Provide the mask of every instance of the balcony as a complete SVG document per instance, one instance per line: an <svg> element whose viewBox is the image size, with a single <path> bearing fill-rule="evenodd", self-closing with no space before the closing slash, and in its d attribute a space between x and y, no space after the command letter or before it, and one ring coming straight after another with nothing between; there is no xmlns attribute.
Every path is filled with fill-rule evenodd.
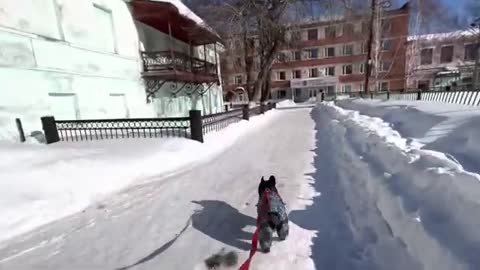
<svg viewBox="0 0 480 270"><path fill-rule="evenodd" d="M170 81L179 81L198 84L201 83L207 83L218 82L219 80L217 72L217 65L191 56L180 52L162 51L150 51L148 52L142 52L141 54L143 62L143 68L144 70L142 74L144 78L152 78Z"/></svg>

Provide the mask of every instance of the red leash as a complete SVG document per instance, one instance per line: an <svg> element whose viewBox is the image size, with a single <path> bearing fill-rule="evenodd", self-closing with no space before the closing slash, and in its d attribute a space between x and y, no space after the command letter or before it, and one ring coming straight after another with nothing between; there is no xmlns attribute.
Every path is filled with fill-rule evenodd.
<svg viewBox="0 0 480 270"><path fill-rule="evenodd" d="M257 221L257 226L255 231L253 235L252 242L252 246L250 252L249 258L240 266L239 270L249 270L250 265L251 261L257 250L258 241L259 229L258 223Z"/></svg>
<svg viewBox="0 0 480 270"><path fill-rule="evenodd" d="M250 264L253 257L257 251L258 249L258 239L259 235L260 219L260 215L257 219L257 224L256 229L253 235L252 240L252 244L249 257L247 259L240 267L239 270L249 270ZM265 198L267 205L269 204L269 200L268 196L265 196ZM264 191L267 193L271 191L269 190Z"/></svg>

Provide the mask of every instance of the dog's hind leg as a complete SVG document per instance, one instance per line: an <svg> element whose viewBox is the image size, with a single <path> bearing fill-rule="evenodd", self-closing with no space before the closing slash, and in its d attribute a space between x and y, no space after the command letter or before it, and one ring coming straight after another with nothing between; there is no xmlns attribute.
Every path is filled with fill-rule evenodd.
<svg viewBox="0 0 480 270"><path fill-rule="evenodd" d="M261 250L266 253L270 252L270 248L272 243L273 234L273 230L267 225L265 225L261 227L259 233L259 239Z"/></svg>

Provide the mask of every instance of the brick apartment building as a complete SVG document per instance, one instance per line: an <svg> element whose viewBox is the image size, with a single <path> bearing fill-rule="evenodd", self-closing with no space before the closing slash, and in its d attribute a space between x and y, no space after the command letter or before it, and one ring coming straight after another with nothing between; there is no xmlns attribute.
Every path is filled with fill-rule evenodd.
<svg viewBox="0 0 480 270"><path fill-rule="evenodd" d="M469 89L473 88L473 74L478 44L480 40L480 33L472 31L455 31L455 32L432 34L413 36L409 37L407 56L407 71L408 75L407 84L409 88L416 88L424 90L431 89L439 90L454 89Z"/></svg>
<svg viewBox="0 0 480 270"><path fill-rule="evenodd" d="M321 92L331 95L364 91L365 63L367 55L368 23L367 16L353 16L346 19L314 22L298 25L288 34L298 37L294 45L281 50L272 68L272 81L271 98L293 98L297 101L304 101L316 96ZM383 12L381 37L378 41L381 52L373 54L378 55L378 66L379 70L376 76L372 76L370 88L372 91L381 90L400 90L405 88L406 81L405 71L406 73L405 61L409 19L409 8L407 4L399 9ZM244 89L246 78L239 55L230 54L223 57L224 91L229 92ZM253 78L257 77L255 68L259 65L254 65Z"/></svg>

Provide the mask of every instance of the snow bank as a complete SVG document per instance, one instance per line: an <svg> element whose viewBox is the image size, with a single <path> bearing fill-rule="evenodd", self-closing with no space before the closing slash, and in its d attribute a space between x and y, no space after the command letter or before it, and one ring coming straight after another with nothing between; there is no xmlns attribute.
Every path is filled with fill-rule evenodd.
<svg viewBox="0 0 480 270"><path fill-rule="evenodd" d="M17 144L6 142L0 142L0 205L0 241L25 232L41 225L82 210L90 204L129 185L160 180L166 176L186 170L202 162L207 162L230 146L241 137L263 126L277 116L273 109L263 115L254 117L249 121L238 122L218 132L206 134L204 144L190 140L177 138L165 139L140 139L101 141L70 143L58 143L50 145L30 144Z"/></svg>
<svg viewBox="0 0 480 270"><path fill-rule="evenodd" d="M378 118L361 115L357 112L344 110L332 105L322 107L317 113L330 117L329 128L338 155L333 155L332 159L341 158L335 161L336 165L341 166L349 159L347 170L352 170L351 176L355 177L366 169L369 174L351 180L343 185L347 190L344 195L347 201L355 191L347 189L361 188L365 194L355 200L355 206L348 210L356 215L357 220L353 220L351 226L358 231L357 239L363 237L362 225L358 219L361 214L361 206L372 203L376 207L395 241L403 243L408 255L421 265L412 264L402 269L476 269L480 263L478 256L480 249L480 232L477 228L480 224L480 214L477 210L480 203L480 176L466 171L457 162L441 152L422 150L418 144L412 144L411 140L404 138L387 123ZM382 261L388 265L388 255L398 259L399 254L388 254L388 250L378 248L376 255L375 247L369 247L371 256L378 256L387 251L377 263ZM369 245L379 245L385 240L376 235L377 240ZM350 175L348 171L340 173Z"/></svg>
<svg viewBox="0 0 480 270"><path fill-rule="evenodd" d="M476 142L480 142L480 107L476 107L453 104L438 103L434 102L406 101L382 101L357 100L350 102L343 102L339 103L340 107L358 111L363 114L378 117L389 123L392 128L398 131L405 137L423 144L423 149L448 153L460 162L466 170L478 173L480 173L480 145Z"/></svg>
<svg viewBox="0 0 480 270"><path fill-rule="evenodd" d="M284 100L277 103L276 107L279 108L281 108L294 107L298 105L293 101L289 99L285 100Z"/></svg>

